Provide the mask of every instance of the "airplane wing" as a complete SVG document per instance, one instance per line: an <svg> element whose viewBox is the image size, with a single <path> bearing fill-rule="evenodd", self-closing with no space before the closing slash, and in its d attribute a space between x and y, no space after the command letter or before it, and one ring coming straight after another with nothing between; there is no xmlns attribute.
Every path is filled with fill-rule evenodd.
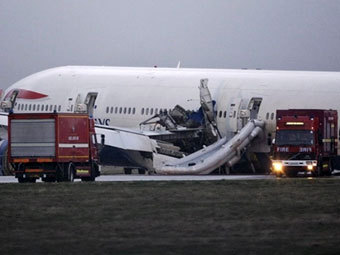
<svg viewBox="0 0 340 255"><path fill-rule="evenodd" d="M146 135L141 132L136 131L131 129L127 129L110 126L95 125L95 130L97 135L98 141L106 145L126 150L140 151L149 152L155 152L157 145L156 141L150 138Z"/></svg>

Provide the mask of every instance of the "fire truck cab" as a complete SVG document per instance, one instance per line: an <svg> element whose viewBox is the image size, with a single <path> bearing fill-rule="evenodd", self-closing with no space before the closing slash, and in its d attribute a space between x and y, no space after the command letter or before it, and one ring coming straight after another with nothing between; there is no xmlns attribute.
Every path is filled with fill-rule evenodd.
<svg viewBox="0 0 340 255"><path fill-rule="evenodd" d="M284 174L289 177L294 177L300 172L311 172L313 176L331 175L332 169L332 159L337 156L337 140L338 138L337 129L338 118L336 110L294 109L288 110L277 110L277 117L276 134L273 146L272 161L272 169L276 176L280 176Z"/></svg>

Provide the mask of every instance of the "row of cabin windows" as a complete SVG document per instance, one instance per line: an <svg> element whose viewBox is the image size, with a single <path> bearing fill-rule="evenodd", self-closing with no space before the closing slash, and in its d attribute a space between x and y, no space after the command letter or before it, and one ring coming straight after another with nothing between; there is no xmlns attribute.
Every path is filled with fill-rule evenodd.
<svg viewBox="0 0 340 255"><path fill-rule="evenodd" d="M56 105L32 104L16 104L17 109L20 111L39 111L43 112L44 111L49 112L56 111L60 112L61 110L61 105L58 106Z"/></svg>
<svg viewBox="0 0 340 255"><path fill-rule="evenodd" d="M221 118L222 118L222 114L224 119L225 118L227 117L227 111L222 112L224 111L219 111L218 117Z"/></svg>
<svg viewBox="0 0 340 255"><path fill-rule="evenodd" d="M224 111L219 111L218 116L220 118L222 118L222 115L224 119L225 118L227 117L227 113L226 111L222 112ZM269 120L269 116L271 120L274 120L275 114L273 113L270 114L269 112L267 113L266 114L266 120ZM232 116L234 119L236 116L236 112L235 110Z"/></svg>
<svg viewBox="0 0 340 255"><path fill-rule="evenodd" d="M136 109L134 106L133 108L129 107L107 107L106 109L106 113L117 114L132 114L132 115L136 114ZM171 109L167 109L149 108L142 108L141 111L141 115L152 115L168 111L169 112L171 112ZM218 117L221 118L226 118L227 116L227 111L219 111L218 113ZM271 120L273 120L275 115L276 114L267 112L266 115L266 120L269 120L269 116ZM236 116L236 111L234 111L234 113L232 117L235 118ZM60 111L60 107L59 105L59 110L57 111Z"/></svg>
<svg viewBox="0 0 340 255"><path fill-rule="evenodd" d="M126 107L106 107L106 113L110 113L113 114L113 113L118 114L133 114L133 116L136 112L136 108L132 107L134 108L128 107L130 108Z"/></svg>
<svg viewBox="0 0 340 255"><path fill-rule="evenodd" d="M134 107L106 107L106 113L115 114L132 114L132 115L136 114L136 108ZM171 110L166 109L150 108L142 108L141 111L141 115L152 115L168 111L170 112Z"/></svg>
<svg viewBox="0 0 340 255"><path fill-rule="evenodd" d="M269 115L270 117L270 119L273 120L275 115L276 114L272 113L271 114L267 112L266 115L266 120L269 120Z"/></svg>
<svg viewBox="0 0 340 255"><path fill-rule="evenodd" d="M151 108L142 108L141 110L141 114L144 115L144 114L147 115L155 115L159 113L160 114L167 112L169 112L170 114L171 110L172 109L167 109L163 108L165 109Z"/></svg>

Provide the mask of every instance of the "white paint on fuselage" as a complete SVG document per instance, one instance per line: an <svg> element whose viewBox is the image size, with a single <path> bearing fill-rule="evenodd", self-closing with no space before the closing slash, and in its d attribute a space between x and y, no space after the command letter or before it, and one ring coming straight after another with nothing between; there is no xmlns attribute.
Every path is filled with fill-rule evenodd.
<svg viewBox="0 0 340 255"><path fill-rule="evenodd" d="M83 102L88 92L97 92L96 108L93 116L109 125L135 129L139 128L139 123L152 116L142 114L143 107L145 114L146 109L170 109L178 104L187 109L196 110L200 107L198 87L201 79L209 78L208 86L216 103L216 111L227 111L231 103L238 98L249 99L255 97L262 98L258 117L266 121L266 131L275 133L275 118L271 120L271 114L276 112L276 109L303 108L320 109L335 109L340 111L340 73L336 72L267 71L257 70L230 70L196 69L139 68L117 67L68 66L46 70L32 75L12 85L5 93L12 89L25 89L49 95L48 98L30 100L17 98L17 104L13 111L18 112L29 112L17 107L22 104L44 104L61 106L61 112L69 111L70 97L74 106L78 94ZM226 133L227 119L222 116L217 121L220 131L224 134ZM128 114L128 108L136 109L135 114ZM115 113L115 107L122 108L122 113ZM269 112L269 119L265 118ZM109 113L106 112L109 106ZM113 113L110 112L113 106Z"/></svg>

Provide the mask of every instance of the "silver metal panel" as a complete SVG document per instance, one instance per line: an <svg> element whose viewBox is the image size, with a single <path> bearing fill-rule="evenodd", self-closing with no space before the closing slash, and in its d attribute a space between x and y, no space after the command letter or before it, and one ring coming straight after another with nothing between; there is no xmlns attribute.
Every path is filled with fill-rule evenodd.
<svg viewBox="0 0 340 255"><path fill-rule="evenodd" d="M12 120L11 125L11 153L13 157L32 157L51 156L55 156L55 119L28 119L26 120Z"/></svg>

